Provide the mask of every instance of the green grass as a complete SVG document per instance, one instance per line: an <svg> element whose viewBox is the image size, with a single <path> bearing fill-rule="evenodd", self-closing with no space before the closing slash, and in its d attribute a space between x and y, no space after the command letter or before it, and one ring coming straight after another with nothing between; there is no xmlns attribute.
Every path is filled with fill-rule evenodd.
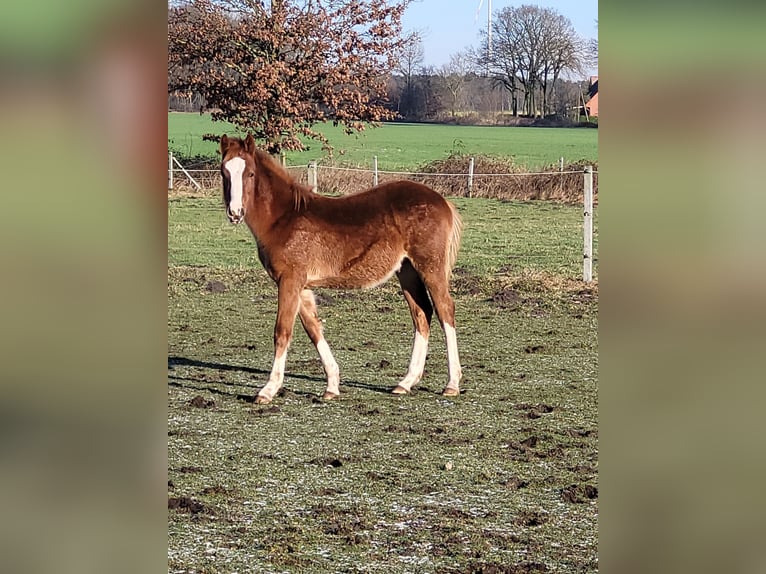
<svg viewBox="0 0 766 574"><path fill-rule="evenodd" d="M464 241L453 281L464 393L452 401L438 395L447 380L445 347L441 331L435 322L425 376L412 395L398 398L388 394L407 368L412 336L410 318L395 281L370 291L317 291L326 335L341 369L341 398L328 403L317 401L326 386L320 360L298 323L288 357L284 391L270 407L254 406L252 399L271 368L276 289L254 258L254 242L244 227L224 224L219 199L174 199L169 204L168 337L168 434L169 498L191 505L169 511L168 572L440 572L597 572L597 372L597 291L577 281L581 235L576 227L580 209L535 202L524 204L471 199L455 200L465 221ZM191 406L197 396L212 403L207 409ZM558 251L576 255L572 263Z"/></svg>
<svg viewBox="0 0 766 574"><path fill-rule="evenodd" d="M598 131L593 129L557 128L532 128L389 123L351 136L345 135L340 127L322 126L322 130L335 148L335 160L345 164L370 167L374 155L378 157L379 170L412 170L428 162L444 158L455 152L513 157L516 164L532 170L557 163L562 156L567 163L581 160L598 161ZM168 132L169 148L186 157L201 156L215 157L217 146L215 142L201 141L201 135L206 133L243 135L231 125L213 122L208 115L173 112L168 115ZM304 165L313 160L321 160L324 156L319 142L308 142L309 151L286 153L288 165Z"/></svg>

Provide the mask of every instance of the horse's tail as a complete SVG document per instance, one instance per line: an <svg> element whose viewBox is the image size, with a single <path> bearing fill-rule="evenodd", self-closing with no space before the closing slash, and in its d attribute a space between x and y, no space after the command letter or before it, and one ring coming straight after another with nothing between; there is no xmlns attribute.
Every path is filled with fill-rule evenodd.
<svg viewBox="0 0 766 574"><path fill-rule="evenodd" d="M462 235L463 225L462 219L459 214L456 207L449 201L446 203L449 205L452 217L452 226L449 240L447 253L448 257L447 278L449 280L453 268L457 259Z"/></svg>

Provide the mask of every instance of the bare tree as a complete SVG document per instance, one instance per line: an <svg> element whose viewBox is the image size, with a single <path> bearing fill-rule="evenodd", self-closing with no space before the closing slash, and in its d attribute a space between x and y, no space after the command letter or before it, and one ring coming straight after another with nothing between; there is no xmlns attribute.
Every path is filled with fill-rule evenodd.
<svg viewBox="0 0 766 574"><path fill-rule="evenodd" d="M402 46L401 16L410 0L379 2L374 0L216 0L191 0L171 5L168 20L169 54L169 90L192 90L202 95L211 108L214 120L226 120L252 132L272 154L284 149L303 149L299 134L320 140L329 149L328 140L312 126L328 121L344 125L348 133L364 129L365 123L392 118L394 113L384 105L386 81Z"/></svg>
<svg viewBox="0 0 766 574"><path fill-rule="evenodd" d="M598 63L598 38L588 40L587 51L587 64L591 66L597 67ZM598 26L598 20L596 20L596 29Z"/></svg>
<svg viewBox="0 0 766 574"><path fill-rule="evenodd" d="M510 92L513 115L518 113L518 92L522 91L523 99L522 113L533 115L539 112L545 114L548 109L552 90L560 76L567 71L577 72L583 69L585 50L585 43L575 32L569 20L551 9L530 5L524 5L517 7L506 7L496 13L492 23L492 42L491 51L485 47L478 51L477 63L486 67L492 77ZM540 101L542 108L537 107Z"/></svg>
<svg viewBox="0 0 766 574"><path fill-rule="evenodd" d="M467 52L459 52L450 56L450 61L436 70L436 74L440 77L444 86L451 96L450 105L451 117L455 117L459 100L462 96L468 79L468 73L471 67L471 61Z"/></svg>
<svg viewBox="0 0 766 574"><path fill-rule="evenodd" d="M550 103L554 98L554 92L559 78L565 70L577 73L581 75L585 73L584 64L587 58L587 44L578 36L569 20L561 15L546 9L540 15L542 27L541 54L541 66L540 73L538 78L542 96L542 108L543 114L547 114L551 109Z"/></svg>
<svg viewBox="0 0 766 574"><path fill-rule="evenodd" d="M405 116L411 116L417 113L417 105L416 80L418 75L422 70L424 59L424 50L421 36L419 32L411 32L405 38L396 56L396 62L395 71L399 73L404 81L399 108L401 114Z"/></svg>

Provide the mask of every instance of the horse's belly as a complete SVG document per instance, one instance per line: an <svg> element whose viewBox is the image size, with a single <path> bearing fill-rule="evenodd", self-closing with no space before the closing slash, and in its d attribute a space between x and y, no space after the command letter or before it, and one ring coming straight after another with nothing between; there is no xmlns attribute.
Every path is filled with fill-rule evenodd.
<svg viewBox="0 0 766 574"><path fill-rule="evenodd" d="M373 261L362 259L355 262L350 262L339 270L335 270L323 276L319 273L315 274L309 272L307 286L346 289L373 288L386 282L400 269L404 255L399 257Z"/></svg>

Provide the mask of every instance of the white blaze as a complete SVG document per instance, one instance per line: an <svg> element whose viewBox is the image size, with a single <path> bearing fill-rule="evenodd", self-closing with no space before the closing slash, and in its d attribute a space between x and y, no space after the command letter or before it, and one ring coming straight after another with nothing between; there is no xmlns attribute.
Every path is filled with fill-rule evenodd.
<svg viewBox="0 0 766 574"><path fill-rule="evenodd" d="M246 165L244 159L237 157L226 162L224 165L230 176L230 198L229 209L232 213L237 214L241 213L243 205L243 194L242 177Z"/></svg>

